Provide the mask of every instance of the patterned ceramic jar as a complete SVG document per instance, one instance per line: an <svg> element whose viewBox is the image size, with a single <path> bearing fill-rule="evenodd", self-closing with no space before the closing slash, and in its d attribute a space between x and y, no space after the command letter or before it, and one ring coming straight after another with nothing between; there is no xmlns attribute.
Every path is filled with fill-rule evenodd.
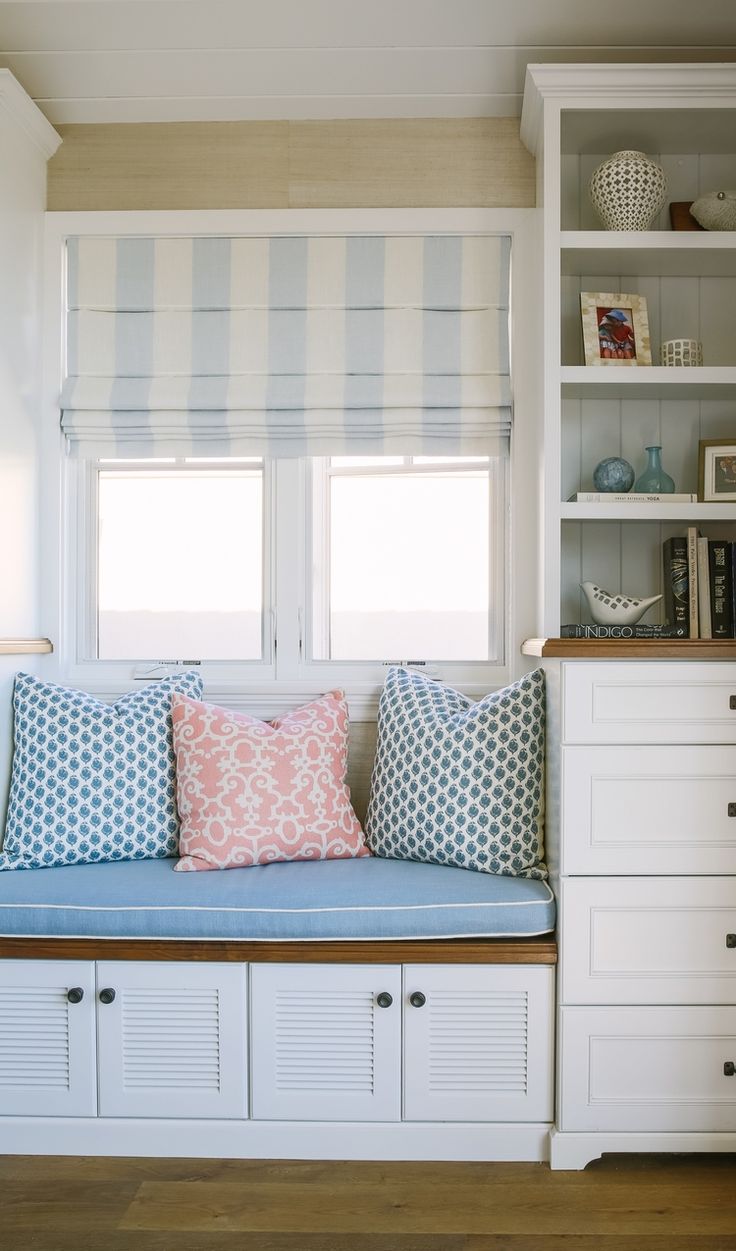
<svg viewBox="0 0 736 1251"><path fill-rule="evenodd" d="M660 357L662 366L680 366L697 367L702 366L703 362L702 344L698 341L689 339L672 339L661 342Z"/></svg>
<svg viewBox="0 0 736 1251"><path fill-rule="evenodd" d="M666 182L663 170L642 151L624 150L613 154L594 171L590 184L591 200L606 228L610 230L647 230L664 202L666 191Z"/></svg>

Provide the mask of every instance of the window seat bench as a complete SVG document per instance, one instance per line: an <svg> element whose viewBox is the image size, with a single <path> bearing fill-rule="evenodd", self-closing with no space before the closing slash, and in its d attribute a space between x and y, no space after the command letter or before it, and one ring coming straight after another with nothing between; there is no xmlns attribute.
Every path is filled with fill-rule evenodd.
<svg viewBox="0 0 736 1251"><path fill-rule="evenodd" d="M553 1096L554 938L555 902L547 883L411 862L363 859L292 863L218 872L176 873L169 859L0 873L0 1030L5 1044L0 1104L0 1153L300 1158L547 1160Z"/></svg>

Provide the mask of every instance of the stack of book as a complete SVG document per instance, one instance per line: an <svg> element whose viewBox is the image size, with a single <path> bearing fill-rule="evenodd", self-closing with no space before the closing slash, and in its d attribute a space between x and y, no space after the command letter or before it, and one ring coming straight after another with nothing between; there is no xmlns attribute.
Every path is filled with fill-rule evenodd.
<svg viewBox="0 0 736 1251"><path fill-rule="evenodd" d="M726 540L710 540L699 535L696 527L689 527L686 536L670 538L663 543L664 612L667 623L679 637L697 639L733 639L736 635L736 544Z"/></svg>

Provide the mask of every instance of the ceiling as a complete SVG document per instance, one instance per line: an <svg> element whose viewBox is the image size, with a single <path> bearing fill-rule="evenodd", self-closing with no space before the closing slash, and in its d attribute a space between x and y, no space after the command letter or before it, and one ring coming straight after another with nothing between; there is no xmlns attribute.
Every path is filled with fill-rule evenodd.
<svg viewBox="0 0 736 1251"><path fill-rule="evenodd" d="M12 3L0 0L0 67L8 67L53 123L260 119L506 116L519 114L526 62L555 61L736 61L736 20L733 0L519 0L28 0Z"/></svg>

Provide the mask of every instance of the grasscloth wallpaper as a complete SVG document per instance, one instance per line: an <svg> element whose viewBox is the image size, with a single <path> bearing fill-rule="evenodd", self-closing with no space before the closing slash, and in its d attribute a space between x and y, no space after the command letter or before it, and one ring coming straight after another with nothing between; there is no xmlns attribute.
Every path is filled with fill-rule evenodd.
<svg viewBox="0 0 736 1251"><path fill-rule="evenodd" d="M48 205L49 210L144 210L230 208L467 207L528 207L534 204L534 162L520 141L517 118L477 118L469 119L432 119L114 124L58 126L63 143L49 164Z"/></svg>

